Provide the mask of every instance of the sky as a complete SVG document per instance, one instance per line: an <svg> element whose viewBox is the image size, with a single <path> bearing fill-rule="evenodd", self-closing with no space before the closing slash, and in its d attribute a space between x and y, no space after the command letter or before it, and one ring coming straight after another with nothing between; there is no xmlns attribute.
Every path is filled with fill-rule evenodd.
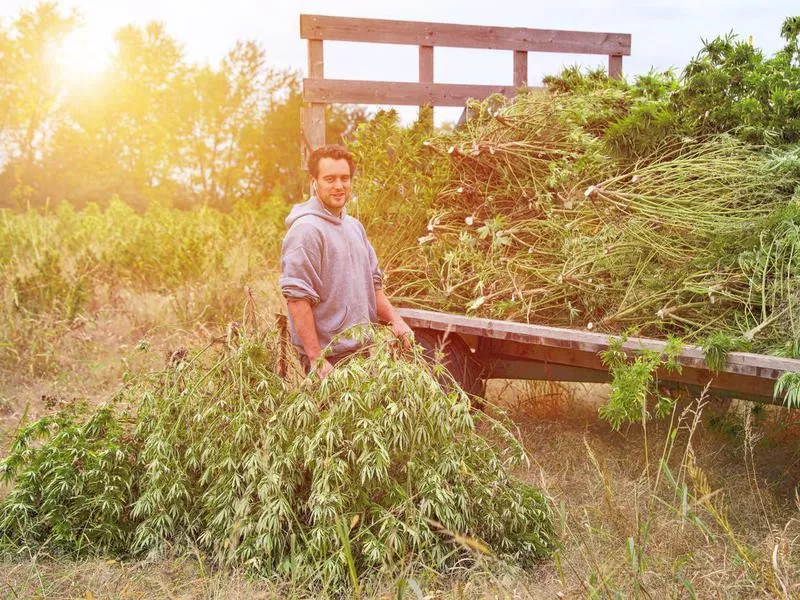
<svg viewBox="0 0 800 600"><path fill-rule="evenodd" d="M200 0L60 0L59 5L65 12L76 8L86 24L74 37L64 55L76 76L100 67L113 46L113 31L126 24L143 25L152 20L165 22L167 32L183 45L188 61L216 64L238 40L253 40L263 45L270 65L306 71L306 41L299 38L299 17L300 13L469 24L632 33L632 55L623 59L623 72L629 76L654 69L681 68L699 51L702 40L733 31L770 54L783 46L778 33L784 17L800 13L799 0L658 0L653 2L584 0L571 1L503 0L406 0L390 3L367 0L328 1L314 0L228 0L212 2ZM417 81L417 47L336 42L325 42L325 76L331 78L404 81ZM435 48L434 81L444 83L512 84L512 55L511 51ZM538 85L543 75L558 72L564 65L607 66L606 56L529 53L529 84ZM36 0L1 0L0 20L6 26L24 9L34 8ZM436 114L437 121L458 119L459 108L438 108ZM402 112L405 121L414 113L413 107Z"/></svg>

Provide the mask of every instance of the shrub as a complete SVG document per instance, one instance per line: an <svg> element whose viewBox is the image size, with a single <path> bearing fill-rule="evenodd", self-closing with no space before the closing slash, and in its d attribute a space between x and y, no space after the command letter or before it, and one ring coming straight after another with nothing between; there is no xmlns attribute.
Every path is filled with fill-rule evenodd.
<svg viewBox="0 0 800 600"><path fill-rule="evenodd" d="M684 71L684 86L674 94L673 106L691 127L701 133L734 131L745 140L758 144L773 143L792 143L800 141L800 89L797 84L800 79L800 48L797 43L800 30L800 17L789 17L784 22L781 33L787 44L771 58L765 58L761 50L753 46L751 41L738 40L735 35L729 34L704 43L702 50L689 64Z"/></svg>
<svg viewBox="0 0 800 600"><path fill-rule="evenodd" d="M350 565L360 573L417 565L444 570L476 552L489 552L525 566L549 554L555 542L548 502L538 490L509 475L509 469L526 460L522 447L501 423L481 413L471 413L468 398L457 388L445 393L418 350L409 360L393 358L394 350L379 331L370 357L352 359L321 383L306 379L300 387L288 386L275 372L277 349L272 339L256 340L233 328L223 351L175 352L167 370L129 384L116 401L137 406L134 427L111 406L103 407L81 422L76 412L48 417L22 431L2 469L16 486L0 507L0 524L6 549L42 549L72 554L159 555L198 548L220 565L246 568L264 575L289 575L319 586L345 583ZM38 447L29 442L35 435L44 439Z"/></svg>

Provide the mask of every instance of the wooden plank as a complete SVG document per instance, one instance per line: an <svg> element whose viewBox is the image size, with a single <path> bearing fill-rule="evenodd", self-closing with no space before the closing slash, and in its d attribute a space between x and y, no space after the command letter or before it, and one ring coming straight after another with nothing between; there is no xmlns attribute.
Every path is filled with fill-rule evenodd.
<svg viewBox="0 0 800 600"><path fill-rule="evenodd" d="M609 55L609 62L608 73L610 78L615 79L621 79L622 75L622 63L623 57L620 55Z"/></svg>
<svg viewBox="0 0 800 600"><path fill-rule="evenodd" d="M598 372L607 370L603 364L599 354L568 348L551 347L506 340L493 340L483 348L484 355L478 358L482 362L491 364L489 358L502 360L506 357L529 360L552 365L561 365L593 370ZM659 369L656 374L660 380L678 382L702 389L709 382L712 389L733 392L741 392L750 396L758 396L768 400L772 398L775 378L741 374L733 372L724 371L718 374L711 373L704 365L700 367L682 365L681 373L669 372L664 369ZM683 363L680 356L678 362Z"/></svg>
<svg viewBox="0 0 800 600"><path fill-rule="evenodd" d="M308 104L301 109L301 145L303 153L302 159L303 163L302 168L306 169L306 162L309 154L314 149L325 144L325 104Z"/></svg>
<svg viewBox="0 0 800 600"><path fill-rule="evenodd" d="M323 41L320 39L310 39L308 43L308 74L309 78L318 79L324 79L324 50Z"/></svg>
<svg viewBox="0 0 800 600"><path fill-rule="evenodd" d="M513 76L514 86L517 88L527 87L528 83L528 52L526 51L514 50Z"/></svg>
<svg viewBox="0 0 800 600"><path fill-rule="evenodd" d="M419 83L432 83L434 80L434 53L433 46L419 46Z"/></svg>
<svg viewBox="0 0 800 600"><path fill-rule="evenodd" d="M489 379L513 379L532 380L607 383L611 380L608 372L580 367L522 359L514 357L499 357L485 364L487 369L485 377Z"/></svg>
<svg viewBox="0 0 800 600"><path fill-rule="evenodd" d="M478 336L492 340L490 345L481 344L482 349L489 348L488 352L517 357L602 370L603 366L598 354L608 348L610 340L616 336L593 332L473 317L413 309L398 309L410 326ZM800 360L741 352L728 353L726 368L716 376L708 370L702 349L696 346L686 345L677 359L684 369L681 378L675 380L671 374L661 373L664 378L703 386L713 376L715 387L767 397L772 395L773 383L785 372L800 372ZM623 345L623 350L630 354L643 349L664 352L666 341L631 336ZM508 345L499 345L494 341L508 342Z"/></svg>
<svg viewBox="0 0 800 600"><path fill-rule="evenodd" d="M612 55L630 55L631 35L622 33L595 32L508 27L481 26L438 23L355 18L300 14L300 36L305 39L320 39L342 41L405 44L409 45L516 50Z"/></svg>
<svg viewBox="0 0 800 600"><path fill-rule="evenodd" d="M301 165L304 170L307 166L307 160L310 153L314 149L325 144L325 103L307 103L302 113L302 121L301 130L302 144ZM308 70L309 78L316 80L324 80L324 52L323 41L318 39L309 39L308 44Z"/></svg>
<svg viewBox="0 0 800 600"><path fill-rule="evenodd" d="M325 104L311 103L307 110L308 115L306 136L309 144L312 150L325 144Z"/></svg>
<svg viewBox="0 0 800 600"><path fill-rule="evenodd" d="M450 330L457 333L464 333L497 339L503 339L568 348L573 348L596 353L607 348L609 340L618 336L602 333L501 320L471 317L457 314L445 313L424 310L404 308L400 310L405 320L412 319L417 326L440 330ZM741 352L731 352L728 356L729 367L781 371L800 371L800 360L773 356ZM666 342L651 338L629 337L624 347L633 350L645 348L660 351L664 350ZM694 365L705 365L703 350L696 346L688 345L683 348L682 356L687 360L692 359ZM746 374L756 374L754 370Z"/></svg>
<svg viewBox="0 0 800 600"><path fill-rule="evenodd" d="M434 51L433 46L419 46L419 83L433 83L434 79ZM433 112L431 111L430 115L425 125L430 132L433 128ZM430 107L430 104L419 106L419 114L421 119L426 106Z"/></svg>
<svg viewBox="0 0 800 600"><path fill-rule="evenodd" d="M300 125L301 129L301 167L304 171L306 169L308 156L313 149L309 137L308 137L310 129L310 107L304 104L301 108L301 121Z"/></svg>
<svg viewBox="0 0 800 600"><path fill-rule="evenodd" d="M304 99L317 103L415 105L430 104L434 106L463 106L468 99L473 98L483 99L494 93L498 93L511 97L515 96L516 88L511 86L449 84L348 80L336 80L330 79L322 80L304 79L303 84Z"/></svg>
<svg viewBox="0 0 800 600"><path fill-rule="evenodd" d="M572 382L595 383L608 383L612 380L610 374L606 371L549 362L543 362L522 358L500 356L486 363L481 362L485 368L484 377L488 379L511 379ZM736 392L717 388L713 392L716 397L744 399L764 403L782 404L782 400L775 400L771 395L767 397L748 392ZM662 378L658 380L660 387L687 391L699 397L705 386L691 383L666 380Z"/></svg>

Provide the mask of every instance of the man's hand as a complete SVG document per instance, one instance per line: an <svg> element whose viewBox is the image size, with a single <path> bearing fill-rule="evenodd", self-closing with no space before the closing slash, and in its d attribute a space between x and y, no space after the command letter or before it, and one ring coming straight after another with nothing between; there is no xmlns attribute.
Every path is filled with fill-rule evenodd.
<svg viewBox="0 0 800 600"><path fill-rule="evenodd" d="M321 360L316 360L312 362L312 372L318 376L320 380L324 380L333 370L334 367L331 364L326 358Z"/></svg>
<svg viewBox="0 0 800 600"><path fill-rule="evenodd" d="M382 323L388 323L391 327L394 334L402 344L405 349L410 350L413 344L414 335L412 330L398 314L380 287L375 287L378 320Z"/></svg>
<svg viewBox="0 0 800 600"><path fill-rule="evenodd" d="M392 332L400 341L406 350L410 350L413 343L414 335L412 330L401 317L397 317L397 319L391 322Z"/></svg>

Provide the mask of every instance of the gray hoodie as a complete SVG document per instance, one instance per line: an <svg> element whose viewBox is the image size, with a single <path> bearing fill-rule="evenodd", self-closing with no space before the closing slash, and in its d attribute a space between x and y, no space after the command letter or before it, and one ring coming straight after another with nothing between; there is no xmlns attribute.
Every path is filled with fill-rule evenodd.
<svg viewBox="0 0 800 600"><path fill-rule="evenodd" d="M310 300L321 347L325 350L334 335L354 325L377 321L375 287L382 287L382 276L375 253L360 222L347 214L343 207L341 218L334 215L313 195L308 201L294 206L286 220L288 231L282 244L280 287L286 299L306 299ZM334 355L355 350L360 345L354 340L347 338L336 341L330 351ZM290 318L290 330L293 343L305 354Z"/></svg>

